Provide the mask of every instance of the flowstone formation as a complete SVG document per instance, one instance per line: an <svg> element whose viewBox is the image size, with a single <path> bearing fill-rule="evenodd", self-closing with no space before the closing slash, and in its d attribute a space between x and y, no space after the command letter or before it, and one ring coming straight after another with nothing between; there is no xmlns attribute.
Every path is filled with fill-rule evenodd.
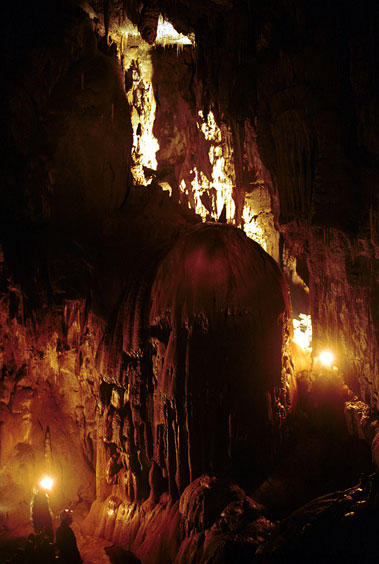
<svg viewBox="0 0 379 564"><path fill-rule="evenodd" d="M270 470L281 441L282 428L290 408L294 386L288 354L290 314L287 285L275 262L241 231L221 224L188 225L174 243L165 248L153 269L147 265L134 275L117 310L117 319L106 324L90 312L87 298L36 310L31 320L25 307L26 297L17 285L5 285L8 272L3 268L2 329L3 352L2 359L2 461L1 486L11 520L6 520L7 526L25 525L28 518L28 498L37 478L46 470L54 475L56 491L50 499L55 512L66 503L91 502L96 479L96 500L86 521L86 531L114 541L154 561L156 551L169 549L173 562L182 540L181 524L187 511L196 519L204 519L193 507L181 510L177 500L191 482L208 472L202 483L236 491L232 480L252 489ZM50 459L46 459L45 428L49 427ZM246 498L241 489L237 496L227 497L221 504ZM148 547L141 545L145 534L151 535ZM14 498L9 499L4 494L11 486ZM159 527L160 534L152 535L152 527ZM21 463L24 475L14 469ZM221 485L211 476L222 476ZM215 517L225 506L214 509ZM170 535L177 539L172 545Z"/></svg>
<svg viewBox="0 0 379 564"><path fill-rule="evenodd" d="M100 353L99 371L103 379L100 389L101 406L97 463L97 500L87 521L89 528L112 539L116 536L139 554L139 541L133 538L131 531L146 527L144 515L156 502L166 514L189 483L203 474L227 476L250 489L264 477L272 465L280 443L282 429L294 395L293 368L289 361L290 312L287 286L274 261L256 244L235 228L218 224L202 224L189 229L177 240L158 266L154 277L149 279L149 272L125 294L114 326ZM163 494L166 498L163 509L159 503ZM162 542L158 536L150 544ZM107 524L99 526L104 518Z"/></svg>
<svg viewBox="0 0 379 564"><path fill-rule="evenodd" d="M74 506L82 501L90 504L95 494L95 481L96 409L98 381L95 356L97 345L103 332L102 322L88 311L84 300L67 301L63 307L55 306L34 309L32 317L28 309L28 298L12 280L2 261L0 267L1 290L0 305L0 328L1 344L0 367L1 372L0 391L0 439L1 443L0 460L0 494L1 502L0 519L5 530L22 530L28 525L30 514L29 506L34 488L44 475L53 476L54 488L50 496L50 506L55 515L65 505Z"/></svg>

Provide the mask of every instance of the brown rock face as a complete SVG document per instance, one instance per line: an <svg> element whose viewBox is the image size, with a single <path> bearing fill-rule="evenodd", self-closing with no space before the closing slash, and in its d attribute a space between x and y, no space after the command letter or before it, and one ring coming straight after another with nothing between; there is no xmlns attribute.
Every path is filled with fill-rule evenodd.
<svg viewBox="0 0 379 564"><path fill-rule="evenodd" d="M146 499L157 500L165 488L175 500L190 482L204 472L229 474L250 486L267 472L280 440L281 428L291 403L293 387L291 366L285 361L289 335L289 311L287 286L274 261L257 245L233 227L214 224L194 226L180 237L158 267L153 277L148 269L136 288L132 286L123 299L115 327L102 346L99 369L104 380L100 387L101 412L99 421L98 466L98 497L102 501L111 490L120 500L131 503Z"/></svg>
<svg viewBox="0 0 379 564"><path fill-rule="evenodd" d="M186 2L172 3L161 0L162 11L182 29L195 31L197 50L196 83L201 84L205 107L213 104L219 116L233 131L233 145L236 174L235 200L237 206L254 181L260 181L270 190L275 209L276 227L282 235L284 245L302 266L298 273L310 287L309 299L314 328L314 344L316 349L326 346L333 349L351 387L362 395L375 410L378 405L378 284L377 279L378 237L377 167L379 152L377 140L378 122L378 87L375 69L378 64L378 14L376 2L365 0L362 10L357 10L354 2L347 2L342 9L336 5L331 8L322 2L276 2L274 6L258 1L252 4L242 2L218 3L212 11L209 4L194 3L194 9L190 11ZM257 136L258 155L251 155L251 132Z"/></svg>
<svg viewBox="0 0 379 564"><path fill-rule="evenodd" d="M153 274L148 268L144 278L126 292L115 326L110 325L104 338L104 325L88 313L84 302L77 301L47 313L42 311L32 324L25 316L21 291L11 287L3 297L2 326L4 347L2 397L2 459L5 469L1 477L4 491L13 483L17 488L19 502L27 501L33 485L47 465L44 439L46 427L50 428L52 451L48 468L56 480L56 493L51 497L54 509L78 499L91 499L96 468L96 492L98 503L93 509L94 516L107 515L100 528L89 525L91 531L115 540L116 531L112 511L123 530L120 539L123 544L136 545L130 529L129 508L146 501L151 509L167 489L171 497L157 511L157 523L168 518L173 502L193 479L206 471L222 475L227 473L250 487L267 473L280 440L281 428L291 403L291 367L284 362L289 336L289 310L287 285L275 263L259 246L233 227L217 224L205 224L190 228L177 240ZM28 481L10 470L20 463L27 469ZM142 513L136 521L137 530L147 527Z"/></svg>
<svg viewBox="0 0 379 564"><path fill-rule="evenodd" d="M81 500L93 502L86 529L136 551L144 564L170 563L183 564L250 560L273 526L239 487L255 487L268 473L280 445L295 386L289 345L291 314L287 283L274 260L236 228L248 221L272 236L267 248L291 276L296 311L312 313L315 356L324 346L334 350L340 376L365 404L351 402L348 432L373 441L372 452L376 469L379 465L377 424L371 423L379 407L378 321L379 212L377 207L379 148L378 131L378 10L374 1L335 3L312 1L155 0L126 2L89 2L107 29L121 24L125 10L150 45L155 42L159 13L166 16L183 32L194 32L197 46L182 50L158 48L150 53L157 110L154 133L160 144L157 171L145 171L153 180L149 187L132 186L130 174L133 138L142 137L142 125L153 99L133 56L144 51L123 33L123 48L129 50L129 96L139 117L132 126L120 59L93 30L97 25L75 2L15 1L4 7L2 126L0 232L2 250L0 266L0 522L12 527L28 522L27 507L35 482L48 468L57 480L50 502L54 511ZM217 190L211 180L216 148L228 177L234 211L228 217L217 208ZM210 187L201 194L201 206L212 216L236 224L202 223L187 207L195 208L195 169L202 172ZM300 481L306 494L310 492L306 476L297 482L291 468L286 475L296 494ZM207 131L210 108L219 132L213 140ZM157 182L170 182L174 198L164 195ZM275 497L275 483L270 479L267 498ZM373 487L369 507L378 501ZM252 217L242 216L246 201Z"/></svg>
<svg viewBox="0 0 379 564"><path fill-rule="evenodd" d="M85 312L84 304L78 301L66 304L63 310L35 311L33 319L25 318L26 308L22 293L17 287L13 286L1 296L1 368L0 409L1 417L0 486L3 516L10 516L5 521L6 526L11 527L27 524L29 519L29 505L34 487L44 475L50 475L54 480L54 486L50 494L50 504L54 513L67 504L74 505L81 500L92 501L95 489L95 458L94 447L96 443L96 393L98 377L95 366L95 349L102 332L100 322Z"/></svg>
<svg viewBox="0 0 379 564"><path fill-rule="evenodd" d="M138 26L142 37L148 44L153 44L156 38L157 34L158 21L160 13L159 9L158 4L155 0L149 0L143 4Z"/></svg>
<svg viewBox="0 0 379 564"><path fill-rule="evenodd" d="M274 262L260 247L234 228L220 225L209 224L196 227L176 244L159 267L152 289L152 305L150 315L151 330L157 337L153 366L157 381L157 399L161 406L157 411L157 424L170 428L171 419L181 427L172 438L177 446L174 458L168 461L171 475L176 474L176 487L182 492L183 485L205 471L215 473L243 467L250 479L262 471L269 460L275 434L290 402L290 397L286 395L286 384L290 384L290 374L286 374L282 361L289 337L287 288ZM279 404L284 408L281 414Z"/></svg>
<svg viewBox="0 0 379 564"><path fill-rule="evenodd" d="M57 83L50 99L44 128L49 146L54 148L53 153L47 156L51 168L48 173L52 181L52 216L63 222L67 222L67 211L71 210L70 221L74 224L85 219L89 221L98 220L120 208L127 196L130 187L128 183L131 140L130 111L122 85L120 68L115 60L96 51L92 55L82 59ZM97 151L102 145L102 153Z"/></svg>

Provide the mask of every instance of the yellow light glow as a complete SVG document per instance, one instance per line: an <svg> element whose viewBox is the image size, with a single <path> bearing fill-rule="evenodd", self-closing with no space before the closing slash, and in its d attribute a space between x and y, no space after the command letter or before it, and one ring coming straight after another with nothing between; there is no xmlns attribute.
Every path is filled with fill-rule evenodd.
<svg viewBox="0 0 379 564"><path fill-rule="evenodd" d="M331 352L326 350L326 351L321 352L319 356L318 355L318 360L323 366L327 367L331 367L332 364L334 360L334 356Z"/></svg>
<svg viewBox="0 0 379 564"><path fill-rule="evenodd" d="M200 128L206 140L221 143L222 138L221 131L216 122L213 112L209 110L205 122L203 110L199 110L198 114L202 121Z"/></svg>
<svg viewBox="0 0 379 564"><path fill-rule="evenodd" d="M244 222L243 229L247 236L256 242L267 252L267 242L266 237L263 230L258 224L256 220L257 216L252 209L245 206L243 210L243 218Z"/></svg>
<svg viewBox="0 0 379 564"><path fill-rule="evenodd" d="M165 20L160 14L158 22L157 33L155 44L166 46L167 45L177 45L181 46L186 45L195 45L195 36L193 32L186 35L179 33L168 20ZM139 32L138 27L133 24L127 17L123 23L123 27L118 29L118 33L127 38L132 37L134 41L139 45L146 48ZM114 39L117 32L116 32L111 34ZM93 18L90 13L90 17Z"/></svg>
<svg viewBox="0 0 379 564"><path fill-rule="evenodd" d="M168 192L170 197L172 196L172 188L168 182L162 181L163 182L159 182L159 184L163 191L164 191Z"/></svg>
<svg viewBox="0 0 379 564"><path fill-rule="evenodd" d="M109 516L113 516L115 512L114 509L111 508L107 510L108 517Z"/></svg>
<svg viewBox="0 0 379 564"><path fill-rule="evenodd" d="M298 315L298 319L293 319L294 334L293 341L298 345L305 351L311 351L312 333L312 323L311 316L306 314L301 313Z"/></svg>
<svg viewBox="0 0 379 564"><path fill-rule="evenodd" d="M208 154L209 163L212 171L211 178L208 178L206 174L195 166L190 172L193 176L190 187L186 184L185 180L182 179L180 183L180 189L188 198L189 206L197 212L205 221L211 218L217 221L225 208L227 222L232 222L235 214L235 205L233 197L233 174L228 169L226 161L223 155L222 138L221 131L215 120L214 115L210 110L205 118L204 113L201 109L198 113L199 119L198 128L204 136L205 140L210 142ZM202 199L205 195L208 202L207 208L203 203Z"/></svg>
<svg viewBox="0 0 379 564"><path fill-rule="evenodd" d="M173 44L190 45L194 42L194 38L178 33L171 23L163 18L162 15L159 16L157 32L156 43L166 45Z"/></svg>
<svg viewBox="0 0 379 564"><path fill-rule="evenodd" d="M145 92L145 101L150 111L144 111L140 119L142 128L142 132L139 141L139 150L141 154L141 164L156 171L157 166L156 153L160 148L157 140L153 133L156 109L156 103L152 83L146 85Z"/></svg>
<svg viewBox="0 0 379 564"><path fill-rule="evenodd" d="M51 490L53 486L54 482L54 481L51 477L47 476L44 476L40 481L39 483L40 487L46 490Z"/></svg>
<svg viewBox="0 0 379 564"><path fill-rule="evenodd" d="M155 171L157 167L156 153L159 149L159 144L153 133L156 108L156 103L152 86L152 66L145 64L142 74L135 71L136 78L133 82L133 86L128 95L128 100L132 108L131 119L133 130L133 149L132 153L133 163L131 169L133 177L136 183L140 185L148 185L152 181L145 178L144 166Z"/></svg>

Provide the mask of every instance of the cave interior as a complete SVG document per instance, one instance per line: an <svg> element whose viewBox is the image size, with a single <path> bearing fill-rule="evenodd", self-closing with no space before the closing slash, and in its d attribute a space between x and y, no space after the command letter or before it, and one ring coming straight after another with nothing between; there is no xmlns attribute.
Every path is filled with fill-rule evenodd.
<svg viewBox="0 0 379 564"><path fill-rule="evenodd" d="M73 527L83 563L200 564L374 564L379 560L379 292L379 6L376 1L262 0L14 0L3 5L1 121L2 125L0 243L0 563L67 562L55 547L52 561L31 540L30 502L44 477L55 531L61 511L72 510Z"/></svg>

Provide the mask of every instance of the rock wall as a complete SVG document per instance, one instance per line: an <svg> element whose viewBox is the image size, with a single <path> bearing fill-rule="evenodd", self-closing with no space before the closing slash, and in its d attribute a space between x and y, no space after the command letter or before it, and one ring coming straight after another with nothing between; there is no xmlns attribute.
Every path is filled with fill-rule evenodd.
<svg viewBox="0 0 379 564"><path fill-rule="evenodd" d="M258 519L255 506L236 486L226 486L224 514L220 504L208 519L203 499L217 500L218 481L202 473L228 473L241 484L250 488L267 474L281 438L282 426L291 405L293 368L288 347L290 311L286 284L273 260L233 226L199 224L199 219L165 195L154 180L149 187L131 189L130 162L132 131L120 66L104 44L100 53L91 21L75 4L40 2L20 8L21 1L7 8L7 24L3 39L5 92L1 115L4 131L1 226L4 261L1 285L1 493L13 509L2 516L10 523L26 520L26 501L40 468L45 465L44 436L49 425L54 465L60 486L56 507L84 498L96 499L87 522L88 530L134 549L148 562L155 562L157 549L180 562L206 561L220 545L228 553L229 531ZM146 2L125 3L125 8L152 42L159 6L183 32L196 31L196 61L185 52L186 73L180 66L172 82L156 77L155 86L161 100L157 116L160 133L160 174L165 172L175 184L187 175L198 157L206 170L208 145L198 131L197 112L200 100L204 108L213 108L233 153L236 224L242 224L243 203L258 193L261 205L269 192L273 214L265 223L275 235L271 253L284 264L284 248L297 263L297 275L309 286L316 350L325 343L336 349L338 364L351 388L375 410L378 406L377 288L378 242L377 183L377 11L369 0L358 10L351 1L342 8L317 2L211 2L160 1L152 7ZM172 72L174 56L155 53L156 72ZM271 529L263 517L253 534ZM247 526L244 539L255 538ZM193 82L197 88L182 95Z"/></svg>
<svg viewBox="0 0 379 564"><path fill-rule="evenodd" d="M102 336L102 322L89 313L84 301L66 302L62 308L35 309L32 316L28 315L27 297L18 285L13 284L8 272L1 261L1 344L0 365L1 369L0 396L1 443L0 464L1 515L3 524L11 528L26 524L29 519L29 505L34 487L45 474L53 476L54 486L50 495L51 509L56 512L67 504L73 506L80 501L92 502L95 490L96 443L97 439L96 418L99 377L95 364L96 344Z"/></svg>
<svg viewBox="0 0 379 564"><path fill-rule="evenodd" d="M91 312L88 300L64 300L64 306L53 304L27 311L25 301L30 299L19 286L12 283L7 269L3 266L2 320L1 487L8 505L3 517L7 526L28 522L28 501L33 486L45 470L56 478L51 503L54 511L82 500L91 501L96 480L96 502L88 519L87 529L131 548L139 546L139 537L155 522L169 535L169 520L174 519L173 534L179 535L180 514L174 503L191 481L207 471L217 475L228 474L251 489L265 476L271 467L281 439L282 428L293 398L294 386L289 358L290 312L287 285L273 259L241 232L230 226L207 224L187 228L164 257L134 275L127 286L114 322L105 323ZM52 450L51 460L46 459L45 433L48 426L50 431ZM156 537L149 550L154 552L162 539ZM11 500L5 493L11 488L13 492Z"/></svg>
<svg viewBox="0 0 379 564"><path fill-rule="evenodd" d="M198 80L202 85L203 97L217 108L217 114L232 128L237 190L241 202L254 174L270 190L276 228L281 235L280 249L287 249L299 265L299 277L310 287L309 304L314 324L314 343L316 351L325 343L333 349L351 387L377 409L378 363L378 286L377 279L378 243L378 162L377 123L378 89L376 68L378 64L378 12L376 2L366 0L359 9L354 2L330 5L326 2L261 2L218 2L214 8L196 1L190 8L185 2L174 3L163 0L159 3L162 10L181 32L194 31L196 36ZM251 131L257 140L258 154L248 159ZM285 261L282 251L280 261Z"/></svg>
<svg viewBox="0 0 379 564"><path fill-rule="evenodd" d="M290 312L287 286L273 259L236 229L222 224L198 225L199 219L163 194L157 183L130 191L129 176L131 141L130 115L116 58L99 52L91 25L83 13L73 8L54 16L64 43L56 42L51 29L16 46L20 56L17 67L9 67L7 102L11 108L21 89L15 78L29 76L28 96L38 98L42 85L25 70L32 64L49 83L42 106L34 108L36 120L23 148L21 141L22 128L12 112L5 121L10 137L7 187L17 186L12 198L5 198L3 231L5 265L3 295L4 373L3 424L2 457L6 466L13 449L29 449L31 458L30 480L34 480L39 465L43 465L44 433L49 425L60 484L56 506L91 494L82 492L81 478L92 487L96 469L96 496L100 505L111 495L114 503L139 504L148 499L153 506L166 490L174 503L190 482L205 472L228 473L251 486L267 472L280 442L282 425L291 406L292 366L289 358ZM47 60L38 58L43 45L49 45ZM27 499L29 485L20 492L20 501ZM24 102L18 110L27 114L29 106ZM53 62L58 66L56 75L49 72ZM4 487L13 479L6 472ZM41 24L31 9L36 27ZM18 201L25 199L25 206L18 208ZM72 455L66 456L71 440Z"/></svg>
<svg viewBox="0 0 379 564"><path fill-rule="evenodd" d="M97 499L87 520L88 530L119 542L139 555L145 550L140 545L149 519L159 523L162 518L168 520L160 535L154 533L149 542L150 550L157 552L171 530L170 519L175 520L174 535L181 518L175 503L189 483L204 473L220 476L228 475L249 489L258 484L272 466L279 447L286 417L291 408L295 389L289 356L290 314L287 285L274 261L262 249L234 227L217 224L202 224L187 229L176 241L161 260L148 268L127 289L121 302L114 325L109 325L98 355L101 378L98 429Z"/></svg>

